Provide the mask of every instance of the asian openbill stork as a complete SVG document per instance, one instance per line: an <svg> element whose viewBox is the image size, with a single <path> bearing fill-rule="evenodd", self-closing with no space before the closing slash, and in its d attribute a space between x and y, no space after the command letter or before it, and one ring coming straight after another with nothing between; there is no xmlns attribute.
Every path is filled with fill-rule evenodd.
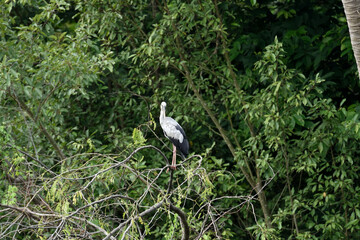
<svg viewBox="0 0 360 240"><path fill-rule="evenodd" d="M169 167L174 170L176 169L176 153L177 147L180 151L180 153L183 159L188 156L189 150L189 143L187 139L186 135L183 129L174 119L170 117L166 117L165 114L166 102L162 102L160 106L161 107L160 116L160 124L163 130L165 137L169 139L172 142L173 146L173 150L172 165Z"/></svg>

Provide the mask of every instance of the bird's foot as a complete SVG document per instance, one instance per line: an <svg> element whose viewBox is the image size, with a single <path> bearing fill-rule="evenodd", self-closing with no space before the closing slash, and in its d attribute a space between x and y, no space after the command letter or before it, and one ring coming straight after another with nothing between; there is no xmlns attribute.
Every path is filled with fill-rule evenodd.
<svg viewBox="0 0 360 240"><path fill-rule="evenodd" d="M170 168L172 171L176 170L176 166L170 165L169 168L167 168L166 172L167 174Z"/></svg>

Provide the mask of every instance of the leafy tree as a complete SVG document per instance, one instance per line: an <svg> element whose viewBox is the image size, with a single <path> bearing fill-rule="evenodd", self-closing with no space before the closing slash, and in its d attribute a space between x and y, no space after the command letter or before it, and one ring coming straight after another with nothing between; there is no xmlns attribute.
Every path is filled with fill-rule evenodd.
<svg viewBox="0 0 360 240"><path fill-rule="evenodd" d="M0 128L1 157L0 192L0 234L1 238L86 239L290 239L352 239L358 237L360 212L359 207L359 103L352 96L359 88L359 81L354 79L356 68L341 2L335 1L326 2L310 1L215 1L76 1L3 1L1 5L0 33L0 99L1 103ZM177 171L166 172L171 151L158 126L159 104L164 100L168 102L170 116L181 122L190 140L191 156L180 164Z"/></svg>

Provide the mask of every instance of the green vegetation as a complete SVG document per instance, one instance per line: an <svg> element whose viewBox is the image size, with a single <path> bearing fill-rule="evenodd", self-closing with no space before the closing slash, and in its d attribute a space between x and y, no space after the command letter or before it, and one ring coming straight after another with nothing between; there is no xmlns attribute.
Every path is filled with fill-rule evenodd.
<svg viewBox="0 0 360 240"><path fill-rule="evenodd" d="M1 0L0 8L0 239L355 239L360 238L360 147L359 94L360 86L342 5L339 1L244 0L232 1L114 1L82 1ZM167 115L176 119L184 128L190 141L190 157L182 163L179 158L177 170L167 172L172 146L163 135L158 120L162 100L168 102Z"/></svg>

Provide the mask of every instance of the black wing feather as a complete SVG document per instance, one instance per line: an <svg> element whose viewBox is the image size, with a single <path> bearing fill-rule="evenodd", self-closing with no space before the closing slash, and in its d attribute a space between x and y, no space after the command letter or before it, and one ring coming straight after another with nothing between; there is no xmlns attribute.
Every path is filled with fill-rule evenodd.
<svg viewBox="0 0 360 240"><path fill-rule="evenodd" d="M180 125L177 125L175 126L178 131L180 131L184 138L182 143L180 143L179 139L177 139L167 136L165 132L164 133L167 138L176 146L184 156L186 158L189 153L189 143L187 139L187 137L183 129Z"/></svg>

